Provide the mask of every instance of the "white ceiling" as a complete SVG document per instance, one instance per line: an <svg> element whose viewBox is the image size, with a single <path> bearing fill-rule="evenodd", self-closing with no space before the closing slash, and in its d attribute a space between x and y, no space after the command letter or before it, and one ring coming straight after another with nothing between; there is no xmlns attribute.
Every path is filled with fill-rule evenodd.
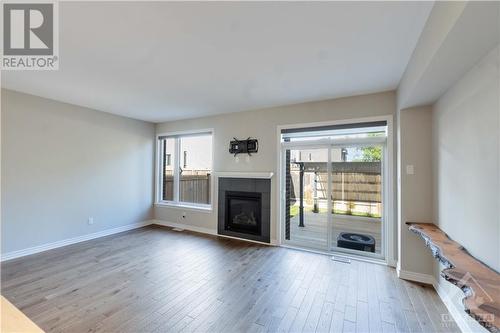
<svg viewBox="0 0 500 333"><path fill-rule="evenodd" d="M60 2L60 69L56 71L4 71L1 78L3 87L134 118L155 122L224 113L395 89L398 84L432 7L433 2L211 2L200 3L190 2Z"/></svg>

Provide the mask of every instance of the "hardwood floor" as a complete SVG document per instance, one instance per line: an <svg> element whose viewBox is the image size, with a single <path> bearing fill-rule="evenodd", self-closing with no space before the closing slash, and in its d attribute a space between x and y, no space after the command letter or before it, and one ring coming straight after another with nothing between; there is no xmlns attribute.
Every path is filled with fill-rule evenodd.
<svg viewBox="0 0 500 333"><path fill-rule="evenodd" d="M441 315L449 313L433 289L398 279L393 269L384 266L354 261L350 264L333 261L328 256L276 247L271 247L229 239L186 232L176 232L166 228L150 226L136 230L81 243L2 263L1 268L2 294L47 332L209 332L329 332L459 332L455 324L441 321Z"/></svg>

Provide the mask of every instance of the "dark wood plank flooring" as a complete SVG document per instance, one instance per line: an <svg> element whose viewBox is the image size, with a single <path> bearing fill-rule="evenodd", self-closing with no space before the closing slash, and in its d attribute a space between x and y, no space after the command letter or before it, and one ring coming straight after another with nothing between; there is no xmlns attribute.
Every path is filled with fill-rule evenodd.
<svg viewBox="0 0 500 333"><path fill-rule="evenodd" d="M139 229L77 244L2 263L1 268L2 294L47 332L290 332L459 332L455 324L441 321L442 315L449 317L445 307L433 289L398 279L393 269L384 266L354 261L350 264L332 261L329 256L186 232L176 232L166 228L150 226Z"/></svg>

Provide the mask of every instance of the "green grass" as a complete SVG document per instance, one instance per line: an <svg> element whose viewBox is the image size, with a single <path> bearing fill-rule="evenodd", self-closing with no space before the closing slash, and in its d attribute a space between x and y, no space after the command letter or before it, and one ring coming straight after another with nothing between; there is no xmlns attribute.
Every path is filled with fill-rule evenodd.
<svg viewBox="0 0 500 333"><path fill-rule="evenodd" d="M350 216L368 217L375 218L380 218L381 216L377 214L372 214L360 212L350 211L352 212L337 210L333 210L333 214L345 215ZM299 206L290 206L290 216L291 218L299 214ZM312 212L312 207L305 207L303 212ZM323 208L319 208L319 213L326 213L327 209Z"/></svg>
<svg viewBox="0 0 500 333"><path fill-rule="evenodd" d="M299 214L299 206L291 206L290 209L290 217L293 217ZM304 212L312 212L312 208L310 207L305 207L304 210ZM328 211L325 209L321 209L320 208L319 213L325 213Z"/></svg>

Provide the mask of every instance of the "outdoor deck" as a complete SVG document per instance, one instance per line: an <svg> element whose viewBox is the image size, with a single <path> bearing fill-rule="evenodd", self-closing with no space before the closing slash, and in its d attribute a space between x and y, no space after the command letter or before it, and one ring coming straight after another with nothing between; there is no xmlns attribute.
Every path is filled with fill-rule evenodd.
<svg viewBox="0 0 500 333"><path fill-rule="evenodd" d="M327 220L326 213L320 213L304 212L304 227L299 227L299 216L297 215L290 219L290 242L295 245L300 246L317 249L327 249ZM332 245L336 245L337 238L340 232L350 232L370 235L375 238L376 244L375 252L381 254L381 226L380 219L358 217L354 216L334 215L333 220L333 232Z"/></svg>

